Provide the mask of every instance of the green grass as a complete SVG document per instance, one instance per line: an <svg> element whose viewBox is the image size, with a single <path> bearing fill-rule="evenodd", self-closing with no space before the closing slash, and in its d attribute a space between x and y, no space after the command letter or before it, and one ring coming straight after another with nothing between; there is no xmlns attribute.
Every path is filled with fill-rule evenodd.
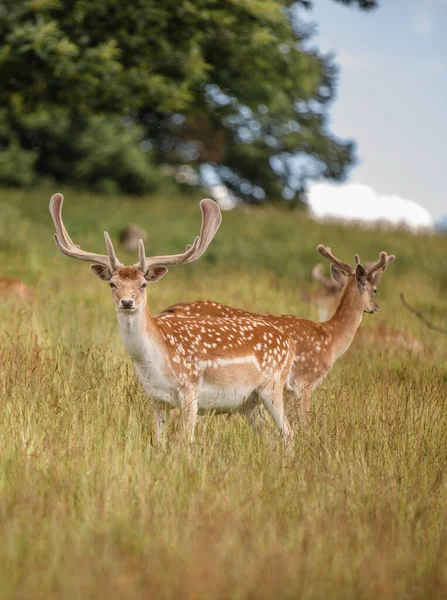
<svg viewBox="0 0 447 600"><path fill-rule="evenodd" d="M256 436L241 418L211 417L198 425L196 445L189 454L174 434L166 452L153 447L151 406L134 381L131 363L123 349L108 288L91 274L86 264L63 257L54 246L48 207L49 193L0 190L0 260L3 275L19 276L32 286L38 299L31 307L1 299L0 356L0 599L123 598L276 598L394 599L445 598L447 594L447 339L427 329L400 305L399 291L430 319L444 326L447 306L447 237L414 237L404 233L371 232L309 222L302 214L270 208L242 210L224 214L224 222L208 253L197 263L175 268L148 293L154 313L177 301L212 298L246 308L316 317L316 309L302 302L301 293L312 288L310 269L319 259L314 247L322 242L347 261L357 252L365 261L375 259L381 249L398 256L383 278L378 297L381 313L365 317L361 327L375 330L381 323L422 339L427 351L418 357L394 345L353 346L338 362L313 399L311 427L296 436L294 459L285 453L270 429ZM154 254L180 250L198 231L200 216L196 202L157 198L140 199L104 198L67 192L64 219L74 240L90 250L103 252L102 230L107 229L115 240L120 227L131 220L148 228ZM137 258L118 252L128 264Z"/></svg>

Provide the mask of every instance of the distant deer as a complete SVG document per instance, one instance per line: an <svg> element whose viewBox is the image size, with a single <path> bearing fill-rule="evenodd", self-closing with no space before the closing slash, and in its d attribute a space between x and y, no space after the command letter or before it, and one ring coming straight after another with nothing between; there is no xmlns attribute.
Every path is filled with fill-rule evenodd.
<svg viewBox="0 0 447 600"><path fill-rule="evenodd" d="M140 238L144 242L146 247L148 246L147 238L148 239L147 233L144 229L137 225L133 224L129 224L122 229L119 234L119 241L125 250L129 252L138 252L139 248L139 242Z"/></svg>
<svg viewBox="0 0 447 600"><path fill-rule="evenodd" d="M299 420L305 426L308 421L311 393L319 384L338 358L344 354L351 344L365 312L374 313L378 311L378 305L375 299L378 283L382 274L396 257L381 252L378 261L365 268L360 262L359 256L355 254L355 267L343 262L335 257L329 248L319 245L316 250L330 261L332 274L336 282L343 288L334 314L328 321L321 323L290 315L280 315L260 314L234 308L210 301L199 301L174 305L164 311L158 318L167 320L182 315L199 318L223 316L231 318L251 317L260 319L279 328L290 336L294 343L294 360L290 385L294 390L294 395L302 397L298 409Z"/></svg>
<svg viewBox="0 0 447 600"><path fill-rule="evenodd" d="M19 279L6 277L0 277L0 296L23 300L30 302L34 299L34 297L30 289L24 282Z"/></svg>
<svg viewBox="0 0 447 600"><path fill-rule="evenodd" d="M418 353L426 350L424 344L418 339L400 330L390 327L384 323L379 322L374 329L368 328L364 328L359 330L356 336L355 341L356 346L363 346L370 347L371 345L390 346L398 347ZM316 305L320 321L324 321L334 314L337 306L342 287L341 282L334 279L333 277L327 278L323 275L324 268L322 264L318 264L313 267L312 272L313 279L320 284L320 288L304 296L305 301L309 302ZM372 264L366 263L365 268L368 269Z"/></svg>
<svg viewBox="0 0 447 600"><path fill-rule="evenodd" d="M136 374L147 396L154 399L155 427L156 441L164 442L164 425L171 407L180 407L185 435L192 442L198 409L211 409L217 412L241 412L250 419L259 407L258 397L273 419L280 432L288 439L292 432L283 408L283 389L289 377L293 359L293 343L289 336L271 325L246 316L229 320L222 318L172 316L168 319L152 316L147 305L146 285L158 282L167 272L166 266L189 263L196 260L203 254L219 228L221 221L220 211L216 203L208 199L201 201L202 223L200 235L182 254L146 257L143 241L139 245L139 261L131 266L123 266L117 258L109 235L104 233L107 255L88 253L73 243L62 221L63 196L55 193L50 200L50 211L56 229L55 240L58 249L67 256L92 263L91 269L100 279L109 283L123 343L133 360Z"/></svg>

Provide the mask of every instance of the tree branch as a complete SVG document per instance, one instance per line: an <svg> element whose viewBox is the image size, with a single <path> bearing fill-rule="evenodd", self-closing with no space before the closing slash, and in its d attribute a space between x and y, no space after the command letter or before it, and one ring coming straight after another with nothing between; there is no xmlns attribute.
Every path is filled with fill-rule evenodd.
<svg viewBox="0 0 447 600"><path fill-rule="evenodd" d="M404 296L401 291L400 297L403 304L408 310L414 314L429 328L435 331L440 333L447 334L447 329L442 328L432 324L423 314L409 305L406 301Z"/></svg>

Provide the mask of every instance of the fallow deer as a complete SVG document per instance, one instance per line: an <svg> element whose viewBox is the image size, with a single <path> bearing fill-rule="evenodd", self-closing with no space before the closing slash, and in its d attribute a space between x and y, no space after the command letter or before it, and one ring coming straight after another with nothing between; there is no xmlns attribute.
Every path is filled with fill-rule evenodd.
<svg viewBox="0 0 447 600"><path fill-rule="evenodd" d="M308 421L311 393L319 384L338 358L344 354L351 344L365 312L374 313L378 311L378 305L375 299L378 283L382 274L395 257L384 252L380 253L379 260L365 268L360 262L359 256L355 254L355 267L343 262L335 257L329 248L319 245L316 250L330 261L333 276L342 288L335 314L327 321L321 323L290 315L259 314L234 308L210 301L199 301L174 305L167 309L159 316L167 321L174 316L185 315L198 318L222 316L237 318L246 317L257 318L274 325L289 335L294 343L294 359L290 384L294 391L294 396L302 396L297 410L301 425L306 425Z"/></svg>
<svg viewBox="0 0 447 600"><path fill-rule="evenodd" d="M50 200L50 211L56 229L55 240L58 249L67 256L92 263L91 269L100 279L109 282L123 342L133 361L137 377L147 396L154 399L156 441L165 441L164 425L171 407L180 408L185 434L192 442L197 412L208 409L218 412L240 412L249 418L256 412L259 404L258 397L273 419L280 432L288 438L292 432L283 408L283 389L289 376L293 360L293 343L289 336L271 325L246 316L230 320L223 318L172 316L168 319L152 316L147 304L146 286L156 282L167 273L167 266L195 261L203 254L220 226L221 216L218 205L209 199L201 200L202 224L200 234L182 254L146 257L143 241L139 245L139 261L131 266L124 266L119 262L108 234L104 232L107 255L94 254L83 250L72 242L62 220L63 195L55 193Z"/></svg>
<svg viewBox="0 0 447 600"><path fill-rule="evenodd" d="M119 234L119 241L122 247L128 252L138 252L139 248L139 240L142 239L144 243L146 248L149 246L148 241L148 237L147 233L144 229L137 225L131 223L122 229Z"/></svg>
<svg viewBox="0 0 447 600"><path fill-rule="evenodd" d="M385 323L379 322L376 327L359 329L354 341L355 347L369 347L378 345L382 347L397 347L416 353L425 352L426 348L420 340L398 329L390 327ZM312 270L312 278L319 283L319 289L315 290L304 296L305 301L316 305L318 312L319 320L322 321L329 319L334 313L336 309L342 287L340 282L335 281L333 277L329 278L325 277L323 273L324 269L322 264L316 264ZM370 263L366 263L364 267L368 270Z"/></svg>

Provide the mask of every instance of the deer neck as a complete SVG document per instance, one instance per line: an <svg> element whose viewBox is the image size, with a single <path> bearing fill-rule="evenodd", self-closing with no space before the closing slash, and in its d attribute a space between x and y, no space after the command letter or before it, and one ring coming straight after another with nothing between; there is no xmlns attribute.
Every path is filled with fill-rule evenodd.
<svg viewBox="0 0 447 600"><path fill-rule="evenodd" d="M121 336L126 349L134 361L151 361L155 360L156 356L161 356L164 352L164 342L163 337L151 314L147 305L138 310L131 313L117 310L118 322Z"/></svg>
<svg viewBox="0 0 447 600"><path fill-rule="evenodd" d="M357 330L362 320L364 307L356 282L354 278L349 278L343 289L335 312L331 319L324 324L325 328L332 336L334 347L335 359L344 354L351 344L355 336Z"/></svg>

